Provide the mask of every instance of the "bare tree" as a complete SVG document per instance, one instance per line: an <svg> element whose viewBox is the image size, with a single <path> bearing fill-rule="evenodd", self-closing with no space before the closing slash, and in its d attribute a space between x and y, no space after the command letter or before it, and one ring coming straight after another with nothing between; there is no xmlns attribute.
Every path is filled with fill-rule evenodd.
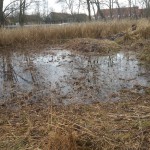
<svg viewBox="0 0 150 150"><path fill-rule="evenodd" d="M74 12L75 0L58 0L57 3L61 3L65 4L72 15L73 15Z"/></svg>
<svg viewBox="0 0 150 150"><path fill-rule="evenodd" d="M93 7L93 3L94 5L95 3L97 10L95 18L98 19L100 17L105 20L106 20L105 16L102 11L101 9L101 5L104 4L99 0L91 0L91 2L90 2Z"/></svg>
<svg viewBox="0 0 150 150"><path fill-rule="evenodd" d="M81 1L83 0L78 0L77 9L78 15L80 13L80 9L83 2Z"/></svg>
<svg viewBox="0 0 150 150"><path fill-rule="evenodd" d="M95 20L98 20L98 15L95 9L95 0L93 1L91 1L91 5L94 13Z"/></svg>
<svg viewBox="0 0 150 150"><path fill-rule="evenodd" d="M118 0L115 0L114 3L115 3L117 7L117 12L119 20L122 16L120 6L120 4Z"/></svg>
<svg viewBox="0 0 150 150"><path fill-rule="evenodd" d="M101 3L101 4L106 5L109 9L110 18L112 19L113 17L113 10L114 0L102 0Z"/></svg>
<svg viewBox="0 0 150 150"><path fill-rule="evenodd" d="M148 17L146 18L150 17L150 0L139 0L139 2L143 5L144 9L144 13L145 17Z"/></svg>
<svg viewBox="0 0 150 150"><path fill-rule="evenodd" d="M3 1L5 0L0 0L0 27L3 25L4 21L3 8Z"/></svg>
<svg viewBox="0 0 150 150"><path fill-rule="evenodd" d="M46 17L48 14L48 1L47 0L43 0L43 17Z"/></svg>
<svg viewBox="0 0 150 150"><path fill-rule="evenodd" d="M102 11L101 10L100 6L101 4L99 0L95 0L98 12L98 13L101 17L101 18L105 20L106 19Z"/></svg>
<svg viewBox="0 0 150 150"><path fill-rule="evenodd" d="M132 0L128 0L129 10L129 16L131 19L132 15Z"/></svg>
<svg viewBox="0 0 150 150"><path fill-rule="evenodd" d="M35 2L35 11L37 23L40 24L40 20L41 16L40 11L40 1L38 0L36 1Z"/></svg>
<svg viewBox="0 0 150 150"><path fill-rule="evenodd" d="M20 9L19 14L19 22L20 26L23 26L25 22L25 12L28 7L33 3L36 1L32 0L31 0L27 2L27 0L20 0L19 11Z"/></svg>
<svg viewBox="0 0 150 150"><path fill-rule="evenodd" d="M6 18L11 14L18 9L18 6L17 6L13 4L17 2L20 0L15 0L9 3L5 8L3 7L4 1L5 0L0 0L0 27L3 26L4 26ZM12 7L15 6L17 7Z"/></svg>
<svg viewBox="0 0 150 150"><path fill-rule="evenodd" d="M91 9L90 4L90 0L86 0L87 4L88 13L89 19L90 22L91 20Z"/></svg>
<svg viewBox="0 0 150 150"><path fill-rule="evenodd" d="M109 4L110 16L112 20L113 17L113 8L114 0L109 0Z"/></svg>
<svg viewBox="0 0 150 150"><path fill-rule="evenodd" d="M20 6L19 19L19 23L22 27L24 25L25 17L25 10L26 0L20 0Z"/></svg>

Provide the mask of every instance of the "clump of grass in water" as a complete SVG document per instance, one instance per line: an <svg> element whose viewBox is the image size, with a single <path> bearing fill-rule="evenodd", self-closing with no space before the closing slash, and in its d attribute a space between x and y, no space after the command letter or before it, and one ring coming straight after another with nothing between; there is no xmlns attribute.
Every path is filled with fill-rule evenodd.
<svg viewBox="0 0 150 150"><path fill-rule="evenodd" d="M64 48L69 49L83 53L86 52L92 52L102 54L107 54L107 55L112 53L115 52L119 51L121 47L115 42L113 41L108 40L104 39L106 40L101 40L89 38L76 38L78 39L70 40L64 45Z"/></svg>

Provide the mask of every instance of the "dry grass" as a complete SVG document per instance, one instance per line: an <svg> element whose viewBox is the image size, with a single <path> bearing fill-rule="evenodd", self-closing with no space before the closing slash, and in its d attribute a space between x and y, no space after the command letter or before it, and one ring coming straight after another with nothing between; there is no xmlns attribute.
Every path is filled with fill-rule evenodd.
<svg viewBox="0 0 150 150"><path fill-rule="evenodd" d="M145 63L150 63L150 40L149 40L144 43L144 47L142 53L141 51L139 56L141 60L147 62Z"/></svg>
<svg viewBox="0 0 150 150"><path fill-rule="evenodd" d="M138 94L133 91L123 90L120 95L122 101L118 102L111 102L83 105L55 106L48 105L52 99L43 100L33 104L29 104L27 100L27 95L14 100L7 102L0 106L0 149L15 150L25 149L34 150L78 150L98 150L102 149L111 150L116 149L120 150L131 149L137 150L142 149L146 150L150 149L150 88L145 88L145 94ZM12 109L12 105L19 106L14 109Z"/></svg>
<svg viewBox="0 0 150 150"><path fill-rule="evenodd" d="M145 63L143 64L149 65L150 61L150 39L144 39L146 40L140 39L131 44L130 49L137 52L137 55L139 59L143 62Z"/></svg>
<svg viewBox="0 0 150 150"><path fill-rule="evenodd" d="M118 44L119 43L124 43L130 41L134 42L138 39L149 39L150 37L150 24L148 20L142 20L134 21L128 20L116 21L100 22L82 23L63 25L62 26L58 25L40 26L32 27L28 27L12 29L0 29L0 47L10 46L14 46L15 47L19 45L23 46L24 45L29 45L36 46L42 44L61 44L71 39L80 38L87 38L102 39L106 39L118 34L122 32L127 33L121 38L117 39ZM132 32L131 27L132 23L137 25L137 30Z"/></svg>
<svg viewBox="0 0 150 150"><path fill-rule="evenodd" d="M26 150L24 149L32 150L102 150L100 149L111 150L115 149L122 150L128 149L141 150L141 149L150 150L150 88L145 88L145 93L139 94L135 92L135 89L130 91L126 90L121 91L120 96L121 101L115 102L98 103L86 105L77 104L65 106L53 106L51 102L56 100L51 98L43 99L35 103L30 103L30 98L28 94L20 95L19 94L14 98L7 100L6 103L0 104L0 150ZM150 29L149 22L145 20L136 21L138 27L136 31L130 31L131 24L134 22L132 21L85 23L73 25L50 27L23 28L10 30L2 29L0 31L0 46L2 47L6 46L29 45L37 46L40 44L48 44L63 43L70 39L74 39L73 41L69 41L72 45L72 49L76 49L80 51L81 47L77 48L79 43L82 47L84 44L85 51L92 51L96 49L100 51L103 49L109 49L113 46L118 47L116 43L105 40L98 41L97 39L91 40L91 38L106 38L119 33L123 31L126 32L125 36L120 38L123 43L130 43L132 48L137 49L144 49L145 57L149 56L149 31ZM146 58L141 55L141 60ZM81 40L75 38L87 38ZM89 49L91 45L96 47ZM142 41L148 41L147 44Z"/></svg>
<svg viewBox="0 0 150 150"><path fill-rule="evenodd" d="M101 22L84 23L76 24L71 24L63 26L55 25L54 27L53 25L44 27L34 27L26 28L6 29L1 29L0 32L0 45L1 47L6 46L15 46L20 44L23 45L29 45L46 44L65 43L63 42L69 39L80 38L105 38L121 32L123 31L126 32L130 29L132 24L136 22L135 21L123 20L121 21ZM148 21L146 20L141 20L143 21L138 21L137 24L139 27L138 33L139 31L141 36L147 38L148 34L147 30Z"/></svg>
<svg viewBox="0 0 150 150"><path fill-rule="evenodd" d="M107 55L111 53L119 51L121 48L116 42L108 40L104 39L106 40L102 40L87 38L77 38L79 39L69 40L64 46L64 48L67 49L79 52L88 52L88 55L90 51L91 52L95 54L107 54Z"/></svg>

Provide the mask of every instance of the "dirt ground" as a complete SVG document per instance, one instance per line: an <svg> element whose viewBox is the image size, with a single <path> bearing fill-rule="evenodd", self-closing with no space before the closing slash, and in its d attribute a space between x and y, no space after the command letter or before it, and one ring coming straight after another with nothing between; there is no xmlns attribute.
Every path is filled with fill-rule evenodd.
<svg viewBox="0 0 150 150"><path fill-rule="evenodd" d="M86 105L77 104L64 106L51 106L47 104L52 100L50 99L44 99L36 103L28 103L27 99L27 95L23 95L14 100L10 100L10 101L0 106L0 136L0 149L9 149L13 150L20 149L47 149L51 150L56 149L73 150L80 149L84 150L91 149L138 149L136 150L142 149L149 150L150 148L150 88L136 87L131 90L123 90L119 92L120 101L112 102L103 102ZM145 89L141 95L137 91L141 88Z"/></svg>

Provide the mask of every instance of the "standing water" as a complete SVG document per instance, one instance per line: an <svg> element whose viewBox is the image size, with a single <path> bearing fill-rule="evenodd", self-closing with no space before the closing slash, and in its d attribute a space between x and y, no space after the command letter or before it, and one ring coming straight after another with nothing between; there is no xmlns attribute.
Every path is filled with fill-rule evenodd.
<svg viewBox="0 0 150 150"><path fill-rule="evenodd" d="M132 88L137 85L144 86L150 86L150 68L145 68L142 66L138 65L139 63L134 53L132 52L120 52L112 56L91 56L76 54L69 51L63 50L53 50L42 53L34 54L21 54L17 53L1 54L0 57L0 97L1 101L23 94L28 93L31 95L31 99L37 100L46 97L53 97L56 101L53 103L57 103L65 104L78 102L81 103L87 103L110 99L112 94L117 92L122 89L127 88Z"/></svg>

